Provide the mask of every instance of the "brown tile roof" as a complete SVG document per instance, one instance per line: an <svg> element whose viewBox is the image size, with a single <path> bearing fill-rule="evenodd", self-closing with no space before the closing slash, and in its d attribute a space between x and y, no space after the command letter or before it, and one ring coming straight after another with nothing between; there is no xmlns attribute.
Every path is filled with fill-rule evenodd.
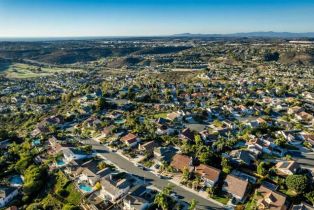
<svg viewBox="0 0 314 210"><path fill-rule="evenodd" d="M228 175L225 180L224 188L225 188L228 193L235 195L241 198L242 198L245 196L247 189L249 185L249 182L247 181L232 175Z"/></svg>
<svg viewBox="0 0 314 210"><path fill-rule="evenodd" d="M170 165L174 168L178 170L182 171L186 168L190 169L190 159L191 161L190 157L186 156L187 155L176 154L173 158L171 163Z"/></svg>
<svg viewBox="0 0 314 210"><path fill-rule="evenodd" d="M112 134L111 133L115 127L116 126L111 125L109 126L108 126L104 128L103 127L102 133L106 135Z"/></svg>
<svg viewBox="0 0 314 210"><path fill-rule="evenodd" d="M209 180L214 181L218 180L221 170L215 168L207 165L201 164L195 168L195 173L196 173L204 177Z"/></svg>
<svg viewBox="0 0 314 210"><path fill-rule="evenodd" d="M258 192L256 196L257 205L264 208L264 209L275 210L286 210L287 208L286 204L285 206L286 200L286 196L278 192L273 191L262 185L256 191Z"/></svg>
<svg viewBox="0 0 314 210"><path fill-rule="evenodd" d="M176 112L172 112L172 113L167 114L167 118L172 121L176 119L176 118L180 116L180 114Z"/></svg>
<svg viewBox="0 0 314 210"><path fill-rule="evenodd" d="M128 142L130 144L135 142L137 137L137 136L131 133L130 133L126 135L121 138L121 141Z"/></svg>

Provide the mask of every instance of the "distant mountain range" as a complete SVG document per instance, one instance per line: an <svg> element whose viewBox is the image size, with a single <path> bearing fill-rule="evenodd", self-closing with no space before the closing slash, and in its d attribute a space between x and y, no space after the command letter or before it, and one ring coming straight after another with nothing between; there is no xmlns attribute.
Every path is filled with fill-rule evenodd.
<svg viewBox="0 0 314 210"><path fill-rule="evenodd" d="M299 33L283 32L276 32L270 31L268 32L245 32L241 33L221 34L193 34L189 33L175 34L172 36L177 37L246 37L250 38L255 37L259 37L264 38L262 37L269 38L314 38L314 32Z"/></svg>

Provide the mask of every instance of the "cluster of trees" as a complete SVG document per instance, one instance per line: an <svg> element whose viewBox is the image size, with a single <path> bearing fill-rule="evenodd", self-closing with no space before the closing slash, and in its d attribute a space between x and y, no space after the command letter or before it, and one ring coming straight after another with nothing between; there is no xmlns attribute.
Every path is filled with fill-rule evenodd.
<svg viewBox="0 0 314 210"><path fill-rule="evenodd" d="M280 54L277 52L269 52L269 51L265 53L264 56L264 61L278 61L279 57Z"/></svg>
<svg viewBox="0 0 314 210"><path fill-rule="evenodd" d="M46 169L44 166L40 166L32 165L26 169L24 175L23 196L23 201L28 201L38 194L41 189L42 191L45 181L46 173Z"/></svg>
<svg viewBox="0 0 314 210"><path fill-rule="evenodd" d="M52 96L37 96L33 98L29 98L25 101L28 103L44 104L50 104L54 102L55 100L56 102L56 98Z"/></svg>

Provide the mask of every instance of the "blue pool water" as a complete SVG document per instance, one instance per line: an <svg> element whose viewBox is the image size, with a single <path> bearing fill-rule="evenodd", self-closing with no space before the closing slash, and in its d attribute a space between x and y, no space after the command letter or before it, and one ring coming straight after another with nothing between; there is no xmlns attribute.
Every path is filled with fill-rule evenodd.
<svg viewBox="0 0 314 210"><path fill-rule="evenodd" d="M32 141L32 146L37 146L41 144L41 143L40 139L36 139Z"/></svg>
<svg viewBox="0 0 314 210"><path fill-rule="evenodd" d="M119 120L115 120L116 125L117 124L121 124L125 123L126 120L124 119L117 119Z"/></svg>
<svg viewBox="0 0 314 210"><path fill-rule="evenodd" d="M79 188L83 191L88 192L92 192L93 191L92 187L86 184L79 184Z"/></svg>
<svg viewBox="0 0 314 210"><path fill-rule="evenodd" d="M63 159L60 159L56 161L56 162L58 166L62 166L65 165L65 161L64 163Z"/></svg>
<svg viewBox="0 0 314 210"><path fill-rule="evenodd" d="M22 185L23 183L23 181L20 175L14 175L16 176L12 176L9 180L10 184L17 185Z"/></svg>

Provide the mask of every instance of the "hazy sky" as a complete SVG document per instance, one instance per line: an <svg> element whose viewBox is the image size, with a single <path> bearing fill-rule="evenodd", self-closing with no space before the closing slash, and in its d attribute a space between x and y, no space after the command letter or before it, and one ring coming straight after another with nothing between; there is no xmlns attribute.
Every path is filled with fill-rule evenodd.
<svg viewBox="0 0 314 210"><path fill-rule="evenodd" d="M225 33L259 31L271 31L310 32L314 32L314 0L128 0L15 0L0 0L0 37L12 37L69 36L111 36L144 35L166 35L180 33Z"/></svg>

